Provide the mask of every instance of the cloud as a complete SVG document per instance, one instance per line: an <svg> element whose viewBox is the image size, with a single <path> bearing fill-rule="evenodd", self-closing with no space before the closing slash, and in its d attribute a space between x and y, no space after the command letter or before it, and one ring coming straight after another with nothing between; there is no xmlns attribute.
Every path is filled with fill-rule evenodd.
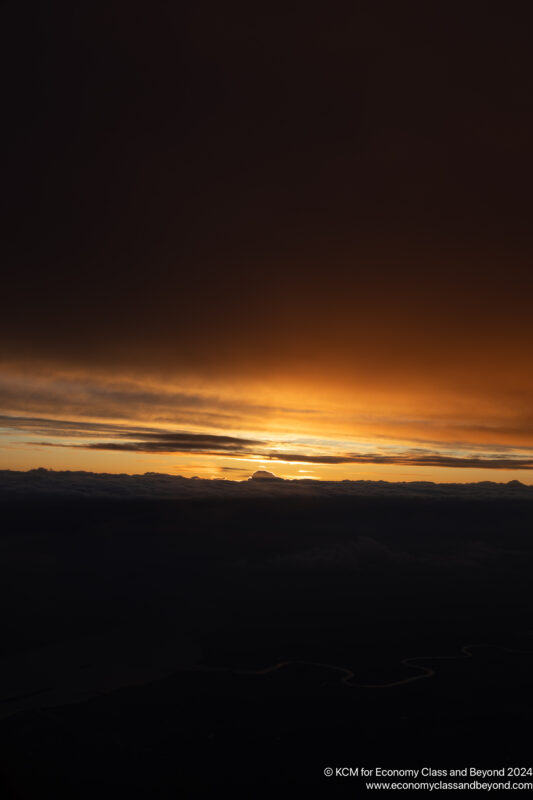
<svg viewBox="0 0 533 800"><path fill-rule="evenodd" d="M79 444L46 442L31 443L46 446L55 446L114 451L163 453L196 452L220 452L238 453L249 447L263 444L259 440L205 433L171 431L162 429L114 424L26 417L14 417L3 415L0 419L0 427L54 437L91 438L114 438L114 441L102 441Z"/></svg>
<svg viewBox="0 0 533 800"><path fill-rule="evenodd" d="M378 453L355 453L347 455L314 455L272 452L267 454L267 458L272 460L330 465L355 463L360 464L371 464L467 468L528 470L533 468L533 458L529 457L523 458L494 455L493 457L449 456L441 454L423 455L414 454L409 450L408 452L391 455L386 455Z"/></svg>
<svg viewBox="0 0 533 800"><path fill-rule="evenodd" d="M112 452L161 454L180 453L241 458L245 456L276 462L301 463L328 466L336 465L365 464L411 467L440 467L466 469L505 470L533 470L533 457L526 453L495 453L451 455L441 451L432 451L420 447L392 452L342 452L339 444L335 453L335 442L330 443L329 452L316 452L317 447L310 444L307 451L296 452L272 449L272 442L259 439L199 432L178 431L161 428L111 423L3 415L0 418L0 426L11 431L37 434L64 441L29 441L32 446L58 447Z"/></svg>
<svg viewBox="0 0 533 800"><path fill-rule="evenodd" d="M256 440L228 436L207 434L163 432L136 432L135 436L142 441L110 442L98 442L85 445L86 449L152 453L184 453L188 452L198 454L205 453L210 455L220 453L231 455L249 451L249 446L262 444ZM121 438L129 438L132 432L122 431L117 435Z"/></svg>
<svg viewBox="0 0 533 800"><path fill-rule="evenodd" d="M66 422L64 417L108 420L135 420L188 425L194 424L206 427L227 426L246 420L263 421L273 414L293 417L302 415L308 418L320 413L315 409L276 403L268 404L258 403L249 398L223 397L215 391L175 390L162 385L152 386L126 379L114 381L103 375L80 377L61 374L33 375L25 374L13 369L0 370L0 407L5 413L0 420L7 420L14 415L29 428L39 420L51 425L55 416L64 418L56 423L74 429L77 423Z"/></svg>
<svg viewBox="0 0 533 800"><path fill-rule="evenodd" d="M224 479L187 478L159 473L148 473L140 475L112 474L35 469L24 472L8 470L0 471L0 498L5 500L53 496L80 498L119 498L174 499L203 498L237 499L249 497L276 498L290 497L321 498L363 497L402 498L433 498L452 497L468 499L515 498L533 501L533 487L514 481L507 483L484 482L465 484L440 484L428 482L343 481L289 480L284 479L235 481Z"/></svg>
<svg viewBox="0 0 533 800"><path fill-rule="evenodd" d="M123 425L97 422L82 421L20 416L0 415L0 427L16 431L26 431L47 436L53 436L87 437L107 435L120 435L125 429ZM132 435L146 431L158 431L154 429L134 426L128 428Z"/></svg>

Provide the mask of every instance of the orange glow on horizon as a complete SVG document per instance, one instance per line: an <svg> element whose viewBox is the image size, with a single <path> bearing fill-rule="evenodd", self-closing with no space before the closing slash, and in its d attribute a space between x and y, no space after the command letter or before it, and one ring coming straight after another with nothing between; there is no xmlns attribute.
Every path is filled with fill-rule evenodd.
<svg viewBox="0 0 533 800"><path fill-rule="evenodd" d="M520 397L506 390L488 396L482 392L458 393L432 386L390 389L369 382L358 386L294 382L222 381L199 381L189 377L162 383L149 376L143 381L128 375L112 377L105 373L72 374L66 370L28 375L16 370L5 373L12 390L10 403L4 402L0 464L3 469L27 469L39 467L107 472L141 473L149 471L243 480L258 463L286 478L301 479L304 468L317 479L425 480L461 482L517 479L531 484L531 470L513 467L512 459L528 460L533 452L533 431ZM491 467L479 466L479 459L492 459Z"/></svg>

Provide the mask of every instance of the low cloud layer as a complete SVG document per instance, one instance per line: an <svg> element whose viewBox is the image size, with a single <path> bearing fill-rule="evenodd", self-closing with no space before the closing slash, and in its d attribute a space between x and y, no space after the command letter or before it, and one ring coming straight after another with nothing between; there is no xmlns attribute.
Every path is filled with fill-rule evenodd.
<svg viewBox="0 0 533 800"><path fill-rule="evenodd" d="M294 496L323 498L334 497L406 497L433 498L450 497L480 499L510 497L533 501L533 487L514 481L503 484L488 481L468 484L459 483L439 484L428 482L391 483L383 481L318 481L309 479L301 480L258 480L236 481L221 479L209 480L153 473L141 475L109 474L38 469L26 472L0 471L0 496L3 500L55 496L78 498L100 498L119 499L123 498L168 499L206 498L236 499L257 496L278 498Z"/></svg>

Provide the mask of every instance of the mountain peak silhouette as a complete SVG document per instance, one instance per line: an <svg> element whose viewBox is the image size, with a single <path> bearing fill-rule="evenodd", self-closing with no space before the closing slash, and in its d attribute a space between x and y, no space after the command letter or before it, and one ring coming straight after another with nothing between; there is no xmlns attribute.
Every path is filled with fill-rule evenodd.
<svg viewBox="0 0 533 800"><path fill-rule="evenodd" d="M256 470L250 478L250 480L282 480L272 472L266 470Z"/></svg>

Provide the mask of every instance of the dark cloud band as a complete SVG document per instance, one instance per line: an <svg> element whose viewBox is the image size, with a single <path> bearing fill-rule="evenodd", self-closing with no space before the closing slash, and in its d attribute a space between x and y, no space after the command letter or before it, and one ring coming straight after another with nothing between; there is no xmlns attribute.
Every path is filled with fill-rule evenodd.
<svg viewBox="0 0 533 800"><path fill-rule="evenodd" d="M259 458L275 462L300 463L328 466L358 464L394 465L408 467L439 467L496 470L533 470L533 456L520 454L515 455L492 453L485 456L471 454L463 455L451 455L437 451L428 451L421 448L390 454L375 452L360 453L356 452L323 453L309 452L287 452L271 449L272 443L264 440L199 432L175 431L148 427L31 417L15 417L4 415L0 417L0 427L11 431L38 434L46 437L68 439L62 442L46 441L32 442L33 445L128 453L176 454L182 453L240 458L244 457Z"/></svg>

